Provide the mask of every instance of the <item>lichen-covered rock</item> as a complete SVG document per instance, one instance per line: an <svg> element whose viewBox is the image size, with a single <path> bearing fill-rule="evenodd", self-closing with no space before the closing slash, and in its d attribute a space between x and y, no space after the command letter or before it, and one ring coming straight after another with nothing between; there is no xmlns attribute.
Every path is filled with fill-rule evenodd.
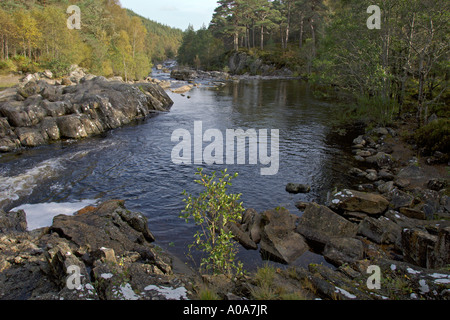
<svg viewBox="0 0 450 320"><path fill-rule="evenodd" d="M28 147L33 147L60 139L81 139L129 124L133 120L145 117L154 112L167 112L174 103L159 85L150 83L127 84L115 81L108 81L103 77L91 77L81 81L79 85L67 86L55 86L43 81L30 81L23 87L18 89L18 95L5 95L0 101L0 151L7 152L14 150L17 146ZM49 123L49 118L54 120Z"/></svg>
<svg viewBox="0 0 450 320"><path fill-rule="evenodd" d="M351 190L345 189L333 195L331 202L330 207L337 210L353 211L358 212L362 212L375 215L383 213L387 209L389 205L389 201L385 198L383 196L372 193L367 193Z"/></svg>

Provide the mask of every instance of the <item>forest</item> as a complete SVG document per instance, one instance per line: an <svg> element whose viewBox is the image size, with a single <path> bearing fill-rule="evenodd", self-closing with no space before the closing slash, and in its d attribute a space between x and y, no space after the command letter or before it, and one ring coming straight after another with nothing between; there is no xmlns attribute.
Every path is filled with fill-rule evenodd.
<svg viewBox="0 0 450 320"><path fill-rule="evenodd" d="M108 76L120 75L125 79L140 79L147 76L151 70L152 63L175 57L183 35L182 30L172 28L144 18L129 10L122 8L118 0L6 0L1 0L0 5L0 73L14 72L31 73L43 69L50 69L57 77L65 74L71 65L75 64L87 69L94 74ZM67 21L70 16L66 11L70 5L79 6L81 14L81 28L72 30L67 27Z"/></svg>
<svg viewBox="0 0 450 320"><path fill-rule="evenodd" d="M318 86L346 90L358 101L358 113L372 114L379 122L385 123L408 110L414 112L420 125L425 124L432 113L445 118L450 116L448 108L449 50L449 2L437 0L293 0L220 0L209 26L196 31L191 27L186 30L179 52L179 63L205 69L226 69L227 59L231 52L242 51L257 59L291 69L297 75L305 77ZM369 29L367 21L371 16L368 7L375 4L381 9L380 29Z"/></svg>

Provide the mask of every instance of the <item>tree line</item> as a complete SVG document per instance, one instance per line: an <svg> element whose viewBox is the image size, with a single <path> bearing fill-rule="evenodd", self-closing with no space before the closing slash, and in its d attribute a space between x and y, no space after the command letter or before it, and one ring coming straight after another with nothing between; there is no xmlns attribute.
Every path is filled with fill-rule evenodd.
<svg viewBox="0 0 450 320"><path fill-rule="evenodd" d="M0 5L0 69L11 71L34 72L43 68L51 69L57 75L63 75L73 63L88 69L92 73L106 76L119 75L127 79L139 79L148 75L151 70L152 62L175 57L182 38L182 31L146 19L129 10L122 8L118 0L80 0L76 1L36 0L1 0ZM66 25L70 15L65 12L70 5L77 5L81 11L81 30L70 30Z"/></svg>
<svg viewBox="0 0 450 320"><path fill-rule="evenodd" d="M287 66L300 75L306 76L315 84L343 89L352 93L361 106L367 106L366 111L374 113L379 120L386 121L406 111L415 111L419 124L424 124L432 113L438 113L446 117L450 116L448 109L449 47L449 2L437 0L377 0L333 0L220 0L209 25L195 32L191 26L185 33L179 53L179 62L201 68L226 68L226 57L230 52L244 51L257 58L266 59L281 66ZM367 11L368 7L375 4L381 8L380 24L382 29L368 29L367 22L370 15Z"/></svg>

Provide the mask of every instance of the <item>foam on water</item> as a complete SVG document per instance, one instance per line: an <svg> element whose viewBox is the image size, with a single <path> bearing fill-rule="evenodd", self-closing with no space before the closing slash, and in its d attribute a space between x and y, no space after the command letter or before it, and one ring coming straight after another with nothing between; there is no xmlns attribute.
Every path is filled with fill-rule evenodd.
<svg viewBox="0 0 450 320"><path fill-rule="evenodd" d="M19 200L21 197L30 195L40 182L56 177L58 173L65 169L65 162L78 159L87 155L90 151L79 151L71 154L67 156L63 156L46 160L39 163L32 168L14 176L0 176L0 209L9 202Z"/></svg>

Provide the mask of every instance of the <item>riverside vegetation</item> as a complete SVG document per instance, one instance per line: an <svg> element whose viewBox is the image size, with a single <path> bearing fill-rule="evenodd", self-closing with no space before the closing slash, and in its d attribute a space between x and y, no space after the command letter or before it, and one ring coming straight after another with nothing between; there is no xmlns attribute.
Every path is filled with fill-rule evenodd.
<svg viewBox="0 0 450 320"><path fill-rule="evenodd" d="M78 65L94 74L107 77L120 76L126 80L140 80L149 75L153 62L175 57L182 38L182 30L168 27L144 18L129 10L122 8L119 1L100 0L62 1L7 0L0 3L0 73L18 72L25 73L34 73L48 68L56 78L68 73L71 65ZM66 11L70 4L75 4L81 9L81 30L69 30L66 23L69 16Z"/></svg>

